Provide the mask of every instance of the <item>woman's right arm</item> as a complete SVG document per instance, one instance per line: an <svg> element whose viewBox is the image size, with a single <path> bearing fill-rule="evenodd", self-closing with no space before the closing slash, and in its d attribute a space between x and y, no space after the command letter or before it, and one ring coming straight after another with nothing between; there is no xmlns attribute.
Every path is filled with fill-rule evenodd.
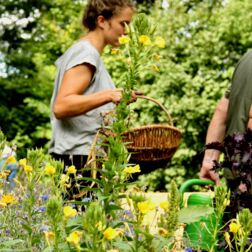
<svg viewBox="0 0 252 252"><path fill-rule="evenodd" d="M55 100L53 111L57 119L61 119L65 118L79 115L84 114L89 111L110 102L117 104L122 98L122 89L110 89L101 91L93 94L83 95L84 91L86 90L90 83L94 73L95 69L92 65L88 64L82 64L74 67L66 71L63 78L61 86Z"/></svg>

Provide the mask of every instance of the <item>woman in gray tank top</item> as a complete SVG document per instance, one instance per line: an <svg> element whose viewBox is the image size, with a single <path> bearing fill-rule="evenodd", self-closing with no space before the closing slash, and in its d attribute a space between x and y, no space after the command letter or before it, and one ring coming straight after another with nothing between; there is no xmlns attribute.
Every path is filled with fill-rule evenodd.
<svg viewBox="0 0 252 252"><path fill-rule="evenodd" d="M64 161L65 168L71 165L75 165L76 169L79 170L84 167L91 146L97 131L102 123L101 113L112 109L122 98L122 90L116 88L109 74L105 68L100 56L106 45L119 46L119 37L125 34L125 24L129 24L134 13L133 3L129 0L90 0L86 6L82 24L89 30L86 34L66 51L56 62L57 70L51 102L51 116L52 138L49 151L54 158ZM133 98L136 99L137 93L133 93Z"/></svg>

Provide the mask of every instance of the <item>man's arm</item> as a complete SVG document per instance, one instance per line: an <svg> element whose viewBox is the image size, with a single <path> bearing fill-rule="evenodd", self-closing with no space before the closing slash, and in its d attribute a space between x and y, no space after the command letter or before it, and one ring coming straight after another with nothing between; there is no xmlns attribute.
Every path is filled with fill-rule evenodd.
<svg viewBox="0 0 252 252"><path fill-rule="evenodd" d="M208 144L214 142L221 142L224 140L226 128L226 123L228 106L229 100L225 97L223 97L218 103L213 116L211 120L210 124L208 128L206 140L206 144ZM219 150L211 149L206 149L205 152L200 173L200 178L205 179L210 179L214 181L218 184L220 183L219 175L215 172L210 170L213 168L213 160L218 160L219 158L220 152Z"/></svg>

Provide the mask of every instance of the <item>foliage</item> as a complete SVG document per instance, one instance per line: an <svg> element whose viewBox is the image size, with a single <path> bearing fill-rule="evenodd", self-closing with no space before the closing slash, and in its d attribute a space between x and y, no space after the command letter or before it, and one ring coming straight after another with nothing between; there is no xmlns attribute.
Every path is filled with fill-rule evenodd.
<svg viewBox="0 0 252 252"><path fill-rule="evenodd" d="M172 175L163 168L146 178L142 177L142 183L154 190L166 190L178 169L182 171L175 176L180 177L177 182L182 183L184 178L193 177L198 170L201 160L207 127L217 101L223 94L229 85L233 70L238 60L252 45L251 35L250 16L252 5L250 0L211 1L207 0L165 1L166 5L161 6L161 1L156 0L154 5L149 1L137 1L143 3L143 10L148 12L153 24L158 24L155 29L156 34L162 35L166 42L166 47L162 51L156 64L159 70L159 75L148 69L142 70L140 74L140 89L145 94L158 100L169 110L177 127L183 131L183 142L168 167ZM78 0L72 1L68 0L14 1L6 0L0 5L1 11L0 27L1 37L1 48L0 107L1 119L0 126L9 141L14 141L18 145L18 155L25 156L22 152L25 148L33 148L43 146L47 147L51 135L49 123L49 104L53 83L55 69L54 62L65 50L68 46L78 39L82 31L80 27L80 16L84 5ZM134 106L136 117L136 125L167 122L167 119L157 107L145 101L138 101ZM116 84L121 83L123 73L127 70L123 55L116 56L105 54L104 60ZM163 183L155 184L160 177ZM39 110L33 108L39 104Z"/></svg>
<svg viewBox="0 0 252 252"><path fill-rule="evenodd" d="M100 161L101 166L99 179L81 178L75 177L76 171L75 167L71 166L63 173L63 167L62 163L53 159L41 149L28 150L26 158L19 160L19 170L15 182L15 186L11 191L8 185L8 178L11 174L4 165L1 171L0 181L1 233L1 249L5 250L17 248L26 251L108 251L118 250L125 251L184 251L188 245L194 247L192 242L186 238L185 226L193 221L182 216L187 212L180 209L181 203L181 196L174 181L171 185L171 191L168 199L158 206L148 198L138 189L138 193L126 191L129 187L128 180L132 174L140 171L139 165L131 166L128 162L130 155L127 151L126 144L122 141L121 134L125 127L125 119L116 108L115 115L119 119L110 125L111 135L104 137L101 147L105 147L103 156ZM216 199L215 204L216 221L213 226L213 245L209 251L213 251L217 244L217 234L219 230L219 225L227 203L228 197L224 187L217 187L215 194ZM79 186L79 181L93 181L98 185L94 188L81 187L82 197L81 201L67 201L67 188L72 185L70 174L74 175L74 183ZM251 213L249 210L238 218L246 231L241 244L241 252L248 239L251 231L245 223ZM151 231L151 225L144 222L145 216L155 210L154 217L159 215L158 228L154 226L156 232ZM195 220L213 213L208 211L202 211L202 205L198 208L189 209L189 213L193 216ZM3 160L5 164L17 162L15 156L11 154ZM0 136L3 141L0 145L3 149L6 139L1 132ZM87 191L91 191L92 198L85 197ZM128 210L123 203L123 198L127 201ZM98 165L91 169L98 169ZM118 123L123 126L118 128ZM86 211L81 211L84 206Z"/></svg>
<svg viewBox="0 0 252 252"><path fill-rule="evenodd" d="M251 204L251 199L252 177L251 168L252 156L251 147L252 132L249 128L245 133L235 133L226 137L224 140L222 148L223 148L224 158L221 162L215 162L215 166L214 169L218 171L220 170L224 170L228 184L230 188L231 192L231 207L233 215L234 215L243 208L246 207L252 209ZM244 188L241 188L241 185L244 185Z"/></svg>

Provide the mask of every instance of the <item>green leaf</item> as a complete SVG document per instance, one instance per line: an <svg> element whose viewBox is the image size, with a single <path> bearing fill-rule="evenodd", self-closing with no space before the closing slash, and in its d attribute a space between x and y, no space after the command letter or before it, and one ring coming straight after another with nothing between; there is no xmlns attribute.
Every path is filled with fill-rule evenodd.
<svg viewBox="0 0 252 252"><path fill-rule="evenodd" d="M179 222L182 223L191 223L199 221L202 217L205 217L209 215L214 213L214 209L215 208L204 205L197 205L193 206L190 206L186 208L182 208L179 213Z"/></svg>
<svg viewBox="0 0 252 252"><path fill-rule="evenodd" d="M5 252L9 251L13 251L13 249L7 250L5 249L9 247L10 248L17 245L17 244L24 243L24 241L20 239L16 239L14 240L3 241L1 242L1 246L5 247L5 248L0 250L1 251L5 251ZM23 250L18 250L21 251L25 251Z"/></svg>

